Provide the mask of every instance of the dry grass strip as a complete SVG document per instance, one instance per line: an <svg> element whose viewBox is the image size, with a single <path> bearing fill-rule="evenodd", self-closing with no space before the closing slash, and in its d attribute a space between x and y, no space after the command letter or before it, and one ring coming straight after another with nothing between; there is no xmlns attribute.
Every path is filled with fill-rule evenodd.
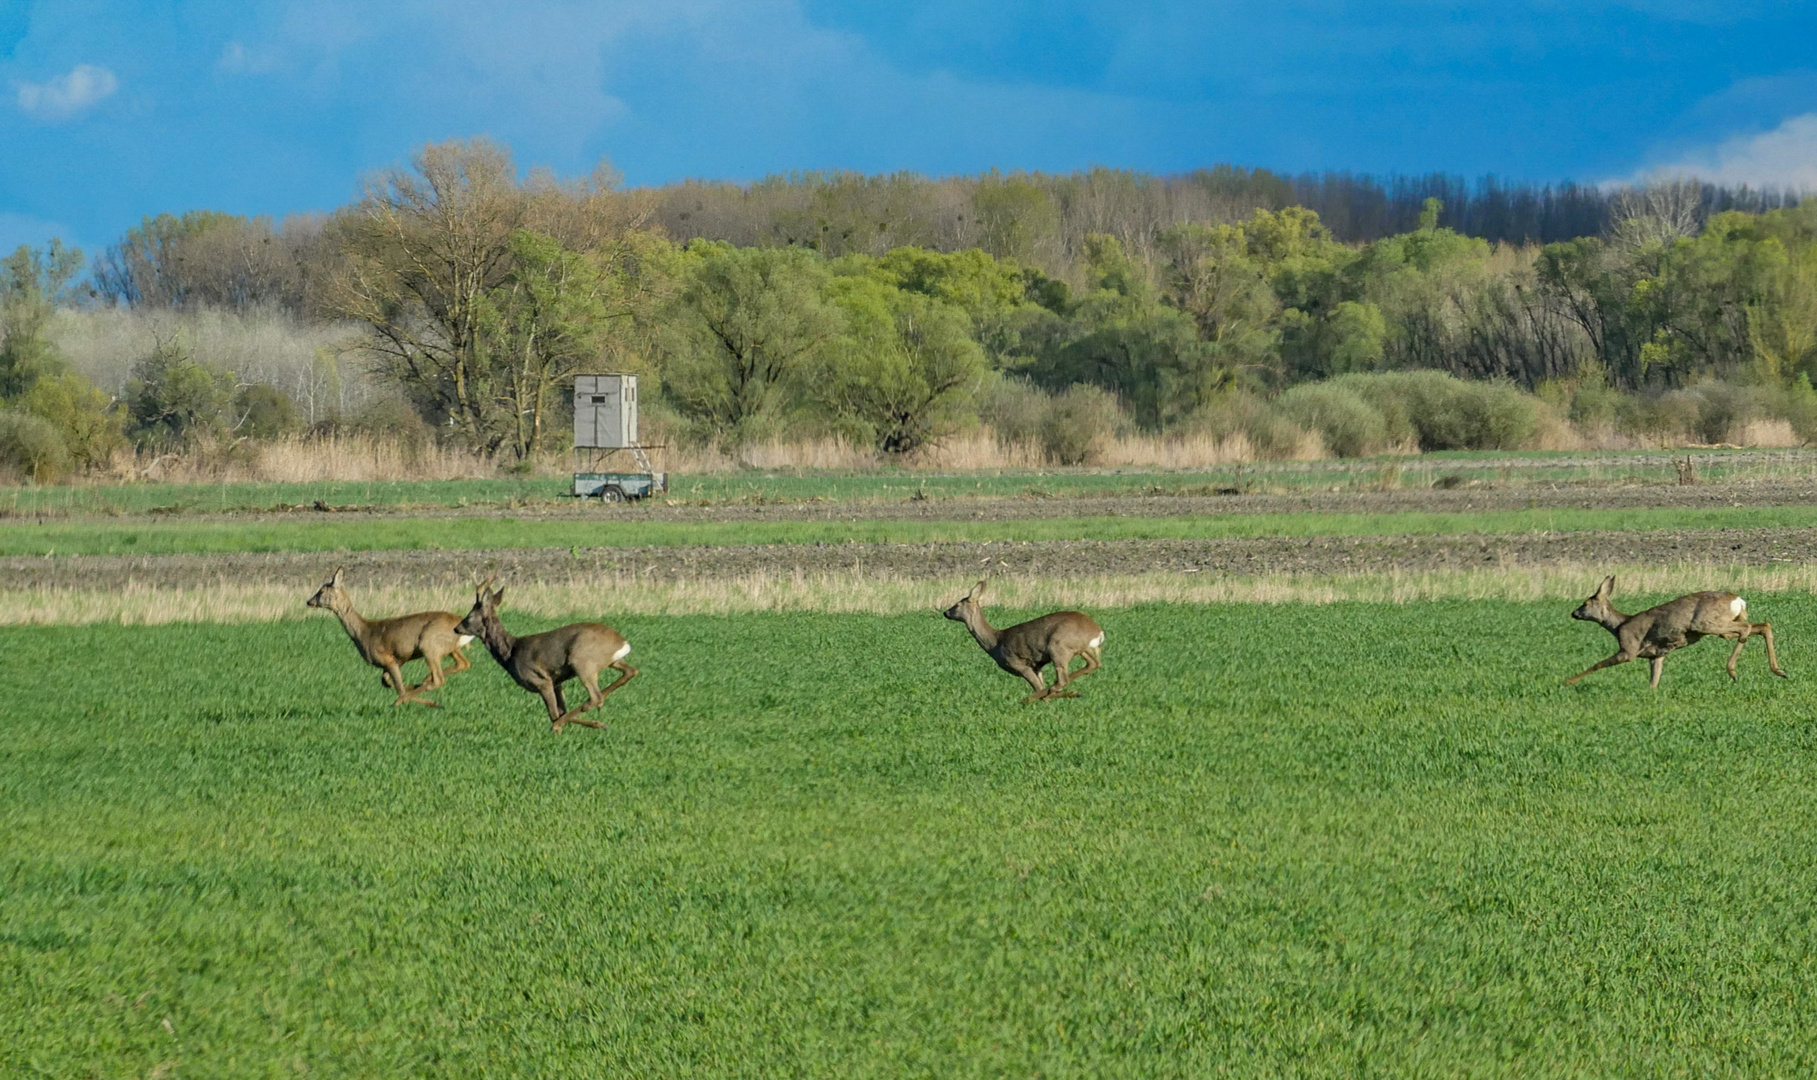
<svg viewBox="0 0 1817 1080"><path fill-rule="evenodd" d="M1349 601L1406 603L1433 600L1575 600L1589 594L1604 573L1615 572L1629 602L1708 588L1759 594L1817 590L1817 565L1757 567L1682 564L1665 566L1556 565L1329 576L1240 577L1190 573L1034 578L1002 577L993 582L989 603L997 607L1111 609L1149 603L1322 604ZM657 584L586 579L508 583L507 611L553 618L789 612L897 613L945 607L965 591L972 579L933 580L849 575L756 575L733 579ZM260 622L311 617L303 604L306 593L273 585L224 583L211 587L164 588L133 583L109 589L0 588L0 625L222 623ZM381 615L439 608L464 612L469 598L445 590L379 587L355 591L362 613Z"/></svg>

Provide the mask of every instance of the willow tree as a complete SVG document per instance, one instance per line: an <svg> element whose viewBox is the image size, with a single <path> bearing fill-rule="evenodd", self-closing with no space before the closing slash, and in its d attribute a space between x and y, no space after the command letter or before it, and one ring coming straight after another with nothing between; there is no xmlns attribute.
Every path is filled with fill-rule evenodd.
<svg viewBox="0 0 1817 1080"><path fill-rule="evenodd" d="M507 151L484 139L427 145L407 168L385 171L370 182L363 198L332 221L327 237L337 256L323 294L329 314L362 322L372 331L365 347L382 371L400 384L427 418L482 452L533 453L544 441L551 380L570 372L598 343L592 328L550 322L601 318L629 237L646 215L637 197L616 193L617 177L604 168L580 183L562 184L540 173L521 181Z"/></svg>

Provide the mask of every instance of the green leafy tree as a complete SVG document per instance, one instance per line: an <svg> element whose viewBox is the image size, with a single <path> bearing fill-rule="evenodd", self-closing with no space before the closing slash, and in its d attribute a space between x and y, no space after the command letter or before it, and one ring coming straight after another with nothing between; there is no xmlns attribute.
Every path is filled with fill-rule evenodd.
<svg viewBox="0 0 1817 1080"><path fill-rule="evenodd" d="M1235 371L1248 354L1240 355L1230 341L1205 341L1191 316L1163 303L1145 265L1130 256L1115 238L1098 234L1087 241L1087 274L1094 288L1075 301L1070 338L1047 351L1030 369L1037 382L1057 391L1075 383L1088 383L1113 393L1132 409L1139 425L1157 430L1200 409L1231 384Z"/></svg>
<svg viewBox="0 0 1817 1080"><path fill-rule="evenodd" d="M1382 365L1389 331L1386 318L1378 306L1369 302L1343 301L1337 304L1328 320L1329 369L1333 374L1376 370Z"/></svg>
<svg viewBox="0 0 1817 1080"><path fill-rule="evenodd" d="M977 417L972 401L987 368L982 349L972 337L970 321L962 309L921 293L903 290L869 275L836 278L827 289L832 302L846 313L847 331L835 347L826 350L824 368L814 382L816 396L835 419L858 426L873 445L887 454L908 454L939 440Z"/></svg>
<svg viewBox="0 0 1817 1080"><path fill-rule="evenodd" d="M683 265L685 283L667 312L668 336L663 374L666 393L679 412L708 433L739 443L771 432L804 397L800 380L843 331L841 314L820 295L830 273L817 253L799 248L734 248L727 244L690 244Z"/></svg>
<svg viewBox="0 0 1817 1080"><path fill-rule="evenodd" d="M37 379L63 371L64 363L46 331L57 306L69 300L75 279L83 266L82 253L53 239L45 250L23 245L0 262L0 398L11 399L26 391Z"/></svg>
<svg viewBox="0 0 1817 1080"><path fill-rule="evenodd" d="M1025 337L1032 326L1042 323L1051 312L1065 312L1068 302L1065 283L1048 278L1038 270L995 257L975 247L947 254L916 247L900 247L875 260L841 264L840 273L867 272L900 289L922 294L963 311L971 321L971 332L994 367L1009 367L1028 352Z"/></svg>
<svg viewBox="0 0 1817 1080"><path fill-rule="evenodd" d="M558 434L550 420L564 400L569 380L597 359L613 319L629 313L610 309L614 287L607 266L595 255L567 250L554 238L521 229L510 240L514 269L500 286L483 297L482 339L501 425L509 425L509 448L519 460L545 449Z"/></svg>
<svg viewBox="0 0 1817 1080"><path fill-rule="evenodd" d="M1758 372L1765 382L1791 380L1817 372L1817 243L1806 242L1788 254L1771 294L1747 306L1748 330Z"/></svg>

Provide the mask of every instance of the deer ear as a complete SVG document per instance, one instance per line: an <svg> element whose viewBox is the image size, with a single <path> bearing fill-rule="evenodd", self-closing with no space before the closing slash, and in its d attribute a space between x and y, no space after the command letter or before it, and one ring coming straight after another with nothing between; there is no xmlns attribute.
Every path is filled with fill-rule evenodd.
<svg viewBox="0 0 1817 1080"><path fill-rule="evenodd" d="M979 580L968 595L968 599L975 601L981 598L985 591L988 583L987 580Z"/></svg>
<svg viewBox="0 0 1817 1080"><path fill-rule="evenodd" d="M501 603L505 594L504 586L500 588L491 594L489 601L489 605L495 608Z"/></svg>
<svg viewBox="0 0 1817 1080"><path fill-rule="evenodd" d="M337 566L332 573L329 584L339 588L342 578L342 566Z"/></svg>
<svg viewBox="0 0 1817 1080"><path fill-rule="evenodd" d="M1612 595L1616 581L1615 577L1612 575L1605 578L1598 590L1597 595L1605 598Z"/></svg>

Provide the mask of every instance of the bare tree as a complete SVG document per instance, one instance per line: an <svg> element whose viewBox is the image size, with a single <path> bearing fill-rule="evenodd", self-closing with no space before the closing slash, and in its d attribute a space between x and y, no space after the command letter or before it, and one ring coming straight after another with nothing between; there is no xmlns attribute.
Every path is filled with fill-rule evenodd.
<svg viewBox="0 0 1817 1080"><path fill-rule="evenodd" d="M647 216L648 197L622 197L614 192L618 176L603 168L585 181L564 186L543 173L520 182L508 152L485 139L427 145L408 168L390 170L372 179L361 201L337 217L328 233L337 257L323 290L322 303L330 314L364 323L372 332L367 348L384 372L401 384L430 418L451 428L474 448L490 453L510 442L518 454L533 452L546 428L538 403L546 404L551 355L541 347L561 338L544 320L567 303L566 283L551 286L545 274L539 302L524 302L535 290L522 289L526 252L540 252L536 272L547 271L554 256L545 245L524 244L523 233L550 238L561 250L612 253ZM570 369L575 356L570 339L555 370ZM525 356L537 357L535 377L522 377ZM534 320L532 327L515 326L510 320L520 315ZM538 414L524 427L527 407ZM589 285L588 301L600 299Z"/></svg>
<svg viewBox="0 0 1817 1080"><path fill-rule="evenodd" d="M1668 244L1677 239L1693 237L1701 231L1704 219L1704 190L1698 181L1683 178L1650 182L1641 186L1624 188L1610 200L1609 238L1612 245L1624 251L1632 252L1651 245Z"/></svg>

